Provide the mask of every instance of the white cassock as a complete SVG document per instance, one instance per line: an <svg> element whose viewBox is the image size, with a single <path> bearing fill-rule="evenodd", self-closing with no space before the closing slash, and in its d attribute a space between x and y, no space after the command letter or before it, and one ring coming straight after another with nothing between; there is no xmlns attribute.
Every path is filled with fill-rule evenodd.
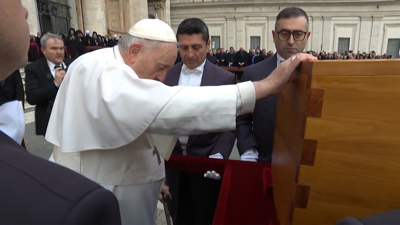
<svg viewBox="0 0 400 225"><path fill-rule="evenodd" d="M46 134L46 139L55 146L53 152L55 162L65 166L97 182L113 192L119 200L122 220L123 224L155 224L154 216L161 187L165 176L164 163L154 152L156 145L164 159L168 159L177 138L164 136L164 143L152 135L192 135L213 131L218 132L235 129L236 116L252 112L255 104L255 91L252 82L246 82L235 85L212 87L169 87L158 81L139 78L131 68L125 64L117 46L117 47L98 50L84 55L71 64L56 97Z"/></svg>
<svg viewBox="0 0 400 225"><path fill-rule="evenodd" d="M24 136L25 128L25 122L23 109L21 101L14 100L3 104L0 107L0 130L11 138L19 144L21 144L22 140Z"/></svg>

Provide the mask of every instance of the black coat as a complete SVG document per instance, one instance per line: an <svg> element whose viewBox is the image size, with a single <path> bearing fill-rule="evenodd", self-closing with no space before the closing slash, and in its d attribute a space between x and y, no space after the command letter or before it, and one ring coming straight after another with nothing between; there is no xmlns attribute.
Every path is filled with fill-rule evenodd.
<svg viewBox="0 0 400 225"><path fill-rule="evenodd" d="M186 224L211 224L213 220L221 185L221 181L218 181L206 178L201 174L193 174L167 169L166 174L167 182L170 187L170 192L173 198L169 203L170 210L173 221L175 225ZM190 135L186 147L187 155L207 157L214 154L220 153L224 159L229 159L235 140L235 131L210 133L199 135ZM201 86L214 86L236 84L235 76L231 73L213 64L207 60L205 64L201 84ZM176 86L179 82L181 70L183 63L181 62L173 66L167 73L164 84L171 86ZM179 141L178 140L172 154L182 154L183 152Z"/></svg>
<svg viewBox="0 0 400 225"><path fill-rule="evenodd" d="M0 105L1 105L8 102L16 100L24 102L24 92L22 80L21 75L19 70L16 70L15 72L0 83L1 87L0 88Z"/></svg>
<svg viewBox="0 0 400 225"><path fill-rule="evenodd" d="M28 103L35 106L35 115L36 135L45 135L50 116L50 111L48 111L49 102L54 102L58 91L58 87L54 83L54 78L49 68L47 63L47 59L44 57L30 64L25 67L26 81L25 88L26 86L26 98ZM68 68L70 61L67 59L64 62Z"/></svg>
<svg viewBox="0 0 400 225"><path fill-rule="evenodd" d="M64 167L32 155L3 133L0 133L0 224L97 224L101 225L112 224L121 224L119 204L116 198L112 192L106 190L96 183Z"/></svg>
<svg viewBox="0 0 400 225"><path fill-rule="evenodd" d="M241 155L250 148L256 148L259 153L259 161L267 162L271 161L273 146L274 135L276 115L278 95L274 95L264 100L256 102L255 108L253 113L248 114L237 117L236 129L237 145L240 155ZM276 54L274 56L246 68L243 73L241 81L259 81L267 77L277 66L277 57Z"/></svg>

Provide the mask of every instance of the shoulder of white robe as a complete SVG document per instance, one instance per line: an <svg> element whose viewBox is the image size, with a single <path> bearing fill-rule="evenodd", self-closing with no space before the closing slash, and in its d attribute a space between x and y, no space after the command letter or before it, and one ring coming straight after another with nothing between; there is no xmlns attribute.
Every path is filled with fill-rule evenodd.
<svg viewBox="0 0 400 225"><path fill-rule="evenodd" d="M48 131L46 135L47 140L60 148L62 152L76 152L97 149L114 149L130 143L138 138L149 127L161 110L176 93L180 89L168 87L156 81L139 79L131 68L107 55L101 54L92 57L94 58L101 57L109 58L96 60L88 58L80 60L70 67L72 73L83 73L92 71L83 78L79 76L70 76L68 86L72 88L61 88L56 100L55 107L50 119ZM149 90L158 96L155 100L153 95L148 95ZM118 88L104 88L113 86ZM84 83L88 86L83 87ZM127 104L129 102L135 104Z"/></svg>

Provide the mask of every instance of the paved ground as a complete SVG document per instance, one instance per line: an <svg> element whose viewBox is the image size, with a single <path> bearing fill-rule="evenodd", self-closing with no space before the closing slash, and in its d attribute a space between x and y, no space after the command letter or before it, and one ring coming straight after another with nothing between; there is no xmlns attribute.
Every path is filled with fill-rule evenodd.
<svg viewBox="0 0 400 225"><path fill-rule="evenodd" d="M43 136L36 136L35 133L35 125L34 123L30 123L25 125L25 137L24 135L25 144L28 150L29 151L34 154L43 158L47 159L50 157L52 150L52 145L47 142L44 138Z"/></svg>

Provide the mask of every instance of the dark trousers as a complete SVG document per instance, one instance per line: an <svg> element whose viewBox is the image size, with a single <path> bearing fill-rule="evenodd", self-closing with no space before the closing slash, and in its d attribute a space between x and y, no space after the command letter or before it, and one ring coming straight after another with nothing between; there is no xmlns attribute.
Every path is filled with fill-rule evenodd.
<svg viewBox="0 0 400 225"><path fill-rule="evenodd" d="M217 204L222 181L223 180L214 180L209 178L205 178L202 174L197 174L185 172L180 172L180 177L178 195L178 200L176 216L176 220L174 221L174 225L211 225L213 222L215 211Z"/></svg>

